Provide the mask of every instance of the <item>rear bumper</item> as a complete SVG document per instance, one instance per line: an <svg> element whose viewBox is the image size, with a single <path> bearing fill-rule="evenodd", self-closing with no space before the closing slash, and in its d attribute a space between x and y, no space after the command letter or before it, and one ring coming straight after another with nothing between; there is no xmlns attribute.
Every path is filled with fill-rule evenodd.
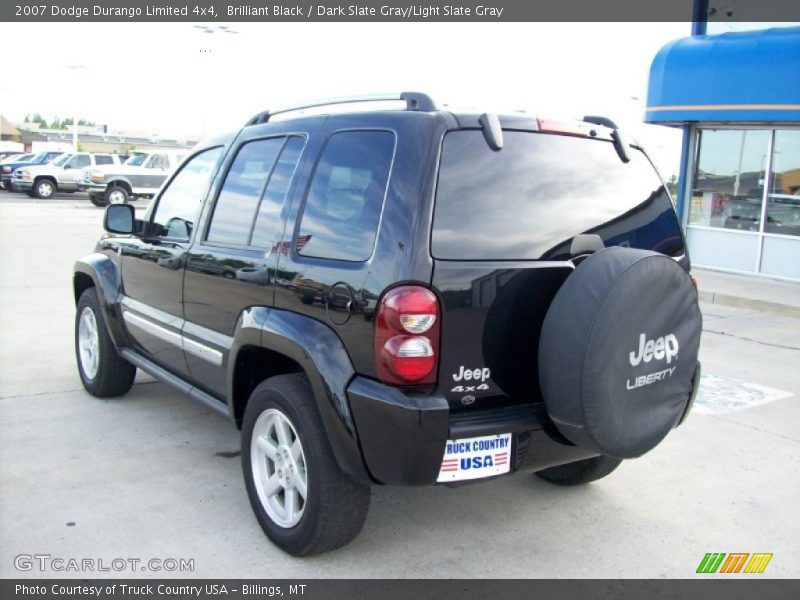
<svg viewBox="0 0 800 600"><path fill-rule="evenodd" d="M519 405L497 409L474 411L463 414L452 414L444 397L439 394L413 394L361 377L356 377L348 388L347 394L365 463L372 478L381 484L402 485L429 485L437 481L447 439L462 439L504 433L512 433L511 472L522 470L532 471L589 457L595 454L570 444L557 434L551 435L545 408L540 404Z"/></svg>
<svg viewBox="0 0 800 600"><path fill-rule="evenodd" d="M436 483L447 441L512 432L510 471L535 471L596 456L595 452L574 445L560 435L548 417L544 404L529 404L452 414L445 397L437 393L428 394L407 392L363 377L355 377L348 387L347 395L364 461L372 479L381 484L400 485L427 485ZM691 409L699 387L701 369L698 362L685 409L676 426L683 422Z"/></svg>
<svg viewBox="0 0 800 600"><path fill-rule="evenodd" d="M692 408L698 392L699 390L702 370L700 361L696 366L692 381L692 389L687 403L683 413L676 426L681 425L687 418Z"/></svg>

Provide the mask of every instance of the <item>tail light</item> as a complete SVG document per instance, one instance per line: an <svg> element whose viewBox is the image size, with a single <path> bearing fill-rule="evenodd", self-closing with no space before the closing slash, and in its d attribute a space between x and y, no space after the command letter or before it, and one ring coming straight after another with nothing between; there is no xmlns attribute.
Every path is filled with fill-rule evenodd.
<svg viewBox="0 0 800 600"><path fill-rule="evenodd" d="M386 293L377 310L374 350L378 376L384 383L404 385L428 385L436 383L440 341L440 314L438 298L428 289L421 286L408 285L394 288Z"/></svg>

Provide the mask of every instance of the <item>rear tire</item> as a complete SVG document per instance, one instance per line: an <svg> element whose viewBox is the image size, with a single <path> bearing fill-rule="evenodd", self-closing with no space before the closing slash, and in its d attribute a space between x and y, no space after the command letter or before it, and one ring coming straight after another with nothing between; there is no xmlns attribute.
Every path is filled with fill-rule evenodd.
<svg viewBox="0 0 800 600"><path fill-rule="evenodd" d="M111 397L123 395L131 389L137 369L118 355L105 325L99 300L95 288L87 288L80 297L77 307L75 326L75 350L79 374L84 388L95 397Z"/></svg>
<svg viewBox="0 0 800 600"><path fill-rule="evenodd" d="M598 456L591 458L546 469L535 473L541 478L553 484L564 486L571 486L584 484L598 480L610 474L621 464L622 460L606 456Z"/></svg>
<svg viewBox="0 0 800 600"><path fill-rule="evenodd" d="M272 542L292 556L305 556L322 553L344 546L355 538L360 531L367 516L370 499L370 487L351 479L340 470L333 456L308 380L303 375L291 374L273 377L261 383L253 392L246 407L242 430L242 462L244 479L251 506L262 529Z"/></svg>

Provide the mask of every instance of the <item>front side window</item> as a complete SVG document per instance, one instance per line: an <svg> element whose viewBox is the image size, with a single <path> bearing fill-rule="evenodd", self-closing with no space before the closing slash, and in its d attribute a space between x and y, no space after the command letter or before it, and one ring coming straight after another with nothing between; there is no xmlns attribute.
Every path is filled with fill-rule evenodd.
<svg viewBox="0 0 800 600"><path fill-rule="evenodd" d="M314 174L299 227L297 251L304 256L352 261L366 261L372 254L394 154L395 135L387 131L342 131L331 136L324 149Z"/></svg>
<svg viewBox="0 0 800 600"><path fill-rule="evenodd" d="M85 154L73 156L65 166L66 169L77 169L87 167L91 165L91 161L90 156Z"/></svg>
<svg viewBox="0 0 800 600"><path fill-rule="evenodd" d="M148 156L147 154L133 154L123 163L127 166L140 166L144 163Z"/></svg>
<svg viewBox="0 0 800 600"><path fill-rule="evenodd" d="M148 167L160 170L165 170L169 168L169 162L166 154L159 153L151 155Z"/></svg>
<svg viewBox="0 0 800 600"><path fill-rule="evenodd" d="M800 236L800 130L777 130L775 134L773 149L772 164L765 231L769 233Z"/></svg>
<svg viewBox="0 0 800 600"><path fill-rule="evenodd" d="M188 161L160 195L151 223L151 235L184 241L190 238L195 221L223 151L221 146L201 152Z"/></svg>
<svg viewBox="0 0 800 600"><path fill-rule="evenodd" d="M758 231L760 225L766 166L770 133L766 130L708 130L699 131L697 155L689 209L689 224L720 228L754 231Z"/></svg>
<svg viewBox="0 0 800 600"><path fill-rule="evenodd" d="M52 164L55 166L62 167L70 160L73 155L69 154L62 154L53 160Z"/></svg>
<svg viewBox="0 0 800 600"><path fill-rule="evenodd" d="M95 157L96 163L96 165L106 165L113 164L113 159L111 156L107 155L98 155Z"/></svg>

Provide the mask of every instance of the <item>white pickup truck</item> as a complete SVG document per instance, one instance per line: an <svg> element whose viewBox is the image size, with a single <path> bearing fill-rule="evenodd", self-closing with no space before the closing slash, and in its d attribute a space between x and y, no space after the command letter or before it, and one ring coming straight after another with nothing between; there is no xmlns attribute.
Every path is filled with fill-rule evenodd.
<svg viewBox="0 0 800 600"><path fill-rule="evenodd" d="M125 203L138 198L152 198L167 178L183 160L187 153L165 150L130 157L122 166L111 165L84 169L78 182L78 189L88 192L91 202L96 206L101 207L114 203Z"/></svg>

